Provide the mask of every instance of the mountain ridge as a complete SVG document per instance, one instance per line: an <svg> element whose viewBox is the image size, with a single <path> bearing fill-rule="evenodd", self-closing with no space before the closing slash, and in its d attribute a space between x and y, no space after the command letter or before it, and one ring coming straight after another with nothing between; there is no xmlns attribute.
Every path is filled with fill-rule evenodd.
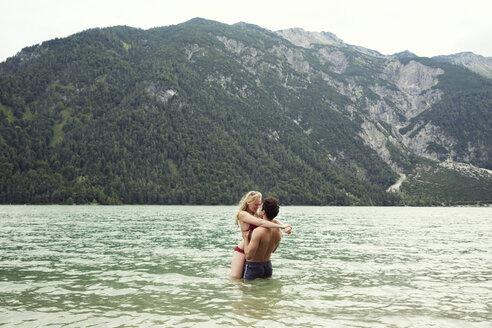
<svg viewBox="0 0 492 328"><path fill-rule="evenodd" d="M306 48L296 46L277 33L244 23L229 25L202 19L194 19L182 24L145 30L123 26L85 31L67 38L53 40L23 50L19 55L0 64L0 121L2 125L0 164L2 168L0 201L6 203L104 203L201 204L235 203L244 190L255 189L278 196L286 204L351 205L413 205L487 202L492 180L489 175L471 176L451 167L440 165L446 160L490 169L490 103L489 82L452 64L416 57L388 58L352 47L318 43ZM425 184L419 178L430 173L451 178L459 184L442 181ZM403 173L408 177L397 192L385 192ZM475 118L462 128L455 127L463 121L460 115L471 115ZM453 111L442 116L442 110L449 108ZM464 89L461 79L468 83Z"/></svg>
<svg viewBox="0 0 492 328"><path fill-rule="evenodd" d="M309 48L312 44L323 43L330 45L336 45L344 47L349 47L362 53L377 57L392 58L420 57L408 50L388 55L384 55L378 51L358 45L351 45L346 43L331 32L314 32L306 31L300 27L281 30L275 32L288 40L298 46ZM471 52L461 52L453 54L434 56L430 58L440 61L454 64L465 67L487 78L492 78L492 57L487 57Z"/></svg>

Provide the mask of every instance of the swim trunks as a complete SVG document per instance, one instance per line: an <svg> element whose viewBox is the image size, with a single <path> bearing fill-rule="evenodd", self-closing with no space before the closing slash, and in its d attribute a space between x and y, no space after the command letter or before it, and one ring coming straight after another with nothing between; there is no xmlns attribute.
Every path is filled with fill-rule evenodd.
<svg viewBox="0 0 492 328"><path fill-rule="evenodd" d="M251 262L245 261L244 265L242 278L246 280L253 280L257 278L268 278L272 276L273 269L272 266L271 261L263 262Z"/></svg>

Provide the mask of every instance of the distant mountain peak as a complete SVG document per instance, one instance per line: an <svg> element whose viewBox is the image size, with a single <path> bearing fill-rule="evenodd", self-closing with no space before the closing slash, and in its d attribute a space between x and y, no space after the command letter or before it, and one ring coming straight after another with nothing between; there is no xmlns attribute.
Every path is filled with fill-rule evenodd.
<svg viewBox="0 0 492 328"><path fill-rule="evenodd" d="M403 58L414 57L418 57L417 55L413 53L408 50L406 50L404 51L392 54L391 57L394 58L398 59Z"/></svg>
<svg viewBox="0 0 492 328"><path fill-rule="evenodd" d="M328 32L314 32L306 31L301 28L298 27L276 31L277 34L288 40L295 45L300 46L306 48L310 48L314 44L322 44L339 46L343 46L345 45L344 41L338 38L335 34Z"/></svg>
<svg viewBox="0 0 492 328"><path fill-rule="evenodd" d="M466 67L472 71L481 75L488 78L492 78L492 57L485 57L481 55L475 54L472 52L462 52L450 55L446 55L436 56L432 58L442 62L447 62Z"/></svg>
<svg viewBox="0 0 492 328"><path fill-rule="evenodd" d="M295 45L306 48L311 48L315 45L324 45L350 48L362 53L376 57L384 57L382 54L375 50L370 49L360 46L347 44L343 40L339 38L334 34L330 32L314 32L306 31L301 28L292 28L288 29L276 31L277 35L278 35L289 41Z"/></svg>

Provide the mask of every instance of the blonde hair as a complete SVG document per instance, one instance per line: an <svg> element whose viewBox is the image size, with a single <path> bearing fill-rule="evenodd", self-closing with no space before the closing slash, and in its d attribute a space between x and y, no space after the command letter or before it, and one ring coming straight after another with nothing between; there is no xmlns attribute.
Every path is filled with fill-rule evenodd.
<svg viewBox="0 0 492 328"><path fill-rule="evenodd" d="M240 212L248 210L247 209L248 205L256 201L256 199L260 198L261 200L262 195L260 192L254 191L250 191L244 195L238 205L239 207L238 211L235 217L235 221L236 225L239 225L239 216Z"/></svg>

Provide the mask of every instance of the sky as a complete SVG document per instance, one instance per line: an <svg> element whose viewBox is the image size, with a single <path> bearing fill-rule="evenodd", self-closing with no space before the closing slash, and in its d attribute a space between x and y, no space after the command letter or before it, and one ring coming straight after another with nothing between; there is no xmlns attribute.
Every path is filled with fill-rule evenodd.
<svg viewBox="0 0 492 328"><path fill-rule="evenodd" d="M23 48L56 38L63 38L90 28L124 25L146 29L183 23L196 16L229 24L244 22L257 25L272 31L289 28L300 27L307 31L319 32L324 31L333 33L347 43L375 50L387 55L408 50L420 56L429 57L469 51L492 58L492 0L301 0L171 0L4 0L0 0L0 63L15 55Z"/></svg>

